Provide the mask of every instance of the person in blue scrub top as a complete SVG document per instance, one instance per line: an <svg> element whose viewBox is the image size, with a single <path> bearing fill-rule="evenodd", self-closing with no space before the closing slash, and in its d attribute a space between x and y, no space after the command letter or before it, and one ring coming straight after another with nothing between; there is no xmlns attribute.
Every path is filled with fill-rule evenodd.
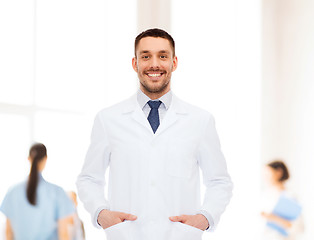
<svg viewBox="0 0 314 240"><path fill-rule="evenodd" d="M46 148L43 144L37 143L30 148L29 155L29 160L31 164L30 174L27 181L21 183L11 188L6 195L0 207L0 211L3 212L7 219L6 226L6 240L12 240L65 240L69 240L68 228L68 224L72 216L75 212L74 206L70 199L62 188L44 180L41 173L45 167L47 159L47 152Z"/></svg>
<svg viewBox="0 0 314 240"><path fill-rule="evenodd" d="M302 208L295 193L291 191L287 185L287 182L290 178L290 174L287 165L283 161L278 159L271 162L266 165L265 174L269 190L263 195L267 195L263 199L264 204L261 215L266 222L263 230L261 239L266 240L295 240L300 238L304 230L304 226L302 214Z"/></svg>

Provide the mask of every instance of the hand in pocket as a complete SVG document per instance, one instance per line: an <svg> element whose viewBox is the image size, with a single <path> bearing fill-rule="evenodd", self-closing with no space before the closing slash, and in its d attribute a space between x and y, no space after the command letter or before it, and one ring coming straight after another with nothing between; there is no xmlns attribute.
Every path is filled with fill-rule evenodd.
<svg viewBox="0 0 314 240"><path fill-rule="evenodd" d="M203 231L207 229L209 226L208 220L207 220L205 216L201 214L196 214L198 215L187 215L173 216L168 218L173 222L182 222L180 223L186 224L199 229Z"/></svg>
<svg viewBox="0 0 314 240"><path fill-rule="evenodd" d="M137 216L131 214L120 212L107 210L105 209L99 213L97 220L98 224L104 229L108 228L116 224L123 222L124 220L128 220L133 221L137 219Z"/></svg>

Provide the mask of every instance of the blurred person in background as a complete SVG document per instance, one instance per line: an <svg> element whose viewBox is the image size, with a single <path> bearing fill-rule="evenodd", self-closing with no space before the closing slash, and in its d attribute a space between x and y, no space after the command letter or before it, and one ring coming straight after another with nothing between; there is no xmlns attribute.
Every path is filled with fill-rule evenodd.
<svg viewBox="0 0 314 240"><path fill-rule="evenodd" d="M68 228L69 220L74 212L75 212L73 204L70 199L62 188L46 181L42 176L42 172L45 167L47 159L47 151L45 146L40 143L35 143L30 149L28 158L31 164L30 172L27 180L11 188L7 193L0 207L0 211L2 211L6 217L6 239L9 240L64 240L69 240Z"/></svg>
<svg viewBox="0 0 314 240"><path fill-rule="evenodd" d="M285 163L280 160L276 160L267 164L265 174L268 185L267 191L265 194L264 205L264 209L261 214L262 218L266 221L262 236L262 240L293 240L297 239L303 231L303 223L301 213L302 209L300 204L297 200L296 195L289 190L288 191L287 182L290 177L289 171Z"/></svg>
<svg viewBox="0 0 314 240"><path fill-rule="evenodd" d="M76 209L74 214L72 218L70 220L69 229L70 239L73 240L85 240L85 232L83 223L79 217L78 215L77 208L78 203L77 200L77 196L75 192L74 191L70 191L69 193L68 191L68 195L74 204Z"/></svg>

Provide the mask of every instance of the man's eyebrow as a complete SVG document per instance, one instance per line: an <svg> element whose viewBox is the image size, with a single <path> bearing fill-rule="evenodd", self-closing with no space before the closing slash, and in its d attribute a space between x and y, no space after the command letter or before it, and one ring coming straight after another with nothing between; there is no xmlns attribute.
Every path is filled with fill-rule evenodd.
<svg viewBox="0 0 314 240"><path fill-rule="evenodd" d="M150 53L149 52L148 50L144 50L139 52L141 53L140 54Z"/></svg>
<svg viewBox="0 0 314 240"><path fill-rule="evenodd" d="M141 53L139 54L143 54L150 53L150 51L148 50L143 50L139 52ZM169 54L170 52L167 50L161 50L157 53L165 53Z"/></svg>

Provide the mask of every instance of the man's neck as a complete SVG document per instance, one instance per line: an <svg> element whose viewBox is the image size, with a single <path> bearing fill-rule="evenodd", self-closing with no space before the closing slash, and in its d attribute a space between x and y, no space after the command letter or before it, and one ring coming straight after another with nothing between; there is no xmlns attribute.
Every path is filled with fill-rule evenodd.
<svg viewBox="0 0 314 240"><path fill-rule="evenodd" d="M160 98L164 95L168 93L171 90L169 89L165 90L167 91L153 93L146 91L144 90L146 89L140 88L141 91L152 100L155 100Z"/></svg>

